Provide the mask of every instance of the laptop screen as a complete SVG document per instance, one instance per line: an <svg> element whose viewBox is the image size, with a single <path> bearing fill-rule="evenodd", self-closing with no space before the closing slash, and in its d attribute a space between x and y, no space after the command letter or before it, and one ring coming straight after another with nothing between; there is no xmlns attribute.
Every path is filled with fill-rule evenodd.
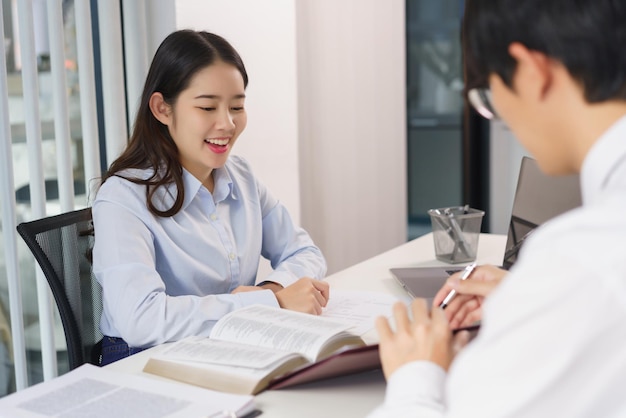
<svg viewBox="0 0 626 418"><path fill-rule="evenodd" d="M558 215L581 205L581 197L579 179L579 175L557 176L548 176L541 171L536 161L529 157L523 157L514 199L503 263L503 267L508 269L515 263L519 251L524 241L537 226Z"/></svg>

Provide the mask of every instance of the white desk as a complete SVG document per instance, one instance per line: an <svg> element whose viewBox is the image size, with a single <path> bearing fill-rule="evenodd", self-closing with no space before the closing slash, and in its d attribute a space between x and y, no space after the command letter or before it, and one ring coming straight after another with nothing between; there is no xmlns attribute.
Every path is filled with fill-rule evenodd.
<svg viewBox="0 0 626 418"><path fill-rule="evenodd" d="M258 408L263 411L262 418L274 418L363 417L383 401L385 386L384 378L381 371L374 371L311 383L284 389L264 392L256 397ZM403 299L407 298L405 291L396 283L389 272L389 268L401 266L436 266L447 265L435 259L432 236L428 234L330 276L326 279L331 285L331 298L333 289L357 289L383 292L391 294ZM477 259L478 264L502 264L506 236L481 234ZM106 367L128 373L140 373L151 353L162 347L155 347L114 363ZM144 376L157 377L149 374Z"/></svg>

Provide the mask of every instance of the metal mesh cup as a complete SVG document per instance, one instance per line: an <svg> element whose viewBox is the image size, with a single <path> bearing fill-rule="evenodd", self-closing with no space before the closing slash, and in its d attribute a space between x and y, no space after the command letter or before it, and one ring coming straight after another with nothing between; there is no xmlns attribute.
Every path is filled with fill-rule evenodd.
<svg viewBox="0 0 626 418"><path fill-rule="evenodd" d="M436 258L441 261L448 263L462 263L472 261L476 259L478 244L482 221L485 212L480 210L470 208L467 206L458 206L428 210L431 220Z"/></svg>

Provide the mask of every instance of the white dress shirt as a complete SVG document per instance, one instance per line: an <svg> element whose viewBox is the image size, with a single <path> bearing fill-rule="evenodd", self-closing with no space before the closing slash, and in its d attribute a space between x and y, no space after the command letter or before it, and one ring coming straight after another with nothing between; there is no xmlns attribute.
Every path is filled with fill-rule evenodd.
<svg viewBox="0 0 626 418"><path fill-rule="evenodd" d="M326 271L325 260L306 232L294 224L284 206L254 177L246 161L232 155L225 166L214 171L215 192L211 193L185 169L183 175L185 194L182 210L172 217L158 217L149 212L146 201L146 187L115 176L110 177L98 191L93 207L95 238L93 266L95 275L103 289L104 311L101 320L101 329L104 335L123 338L131 347L144 347L177 340L190 335L207 336L215 322L232 310L255 303L279 306L272 291L266 290L229 294L239 285L253 285L262 279L288 286L301 277L322 278ZM163 210L171 207L177 192L174 184L159 189L153 199L158 209ZM256 279L260 256L269 259L274 270L268 277ZM130 170L122 174L128 177L148 178L152 170Z"/></svg>
<svg viewBox="0 0 626 418"><path fill-rule="evenodd" d="M536 230L522 249L520 257L508 276L485 301L480 334L454 361L447 376L441 368L430 362L413 362L397 370L388 381L385 403L372 413L371 417L585 417L626 417L626 238L626 116L615 124L600 138L587 155L581 171L583 206L553 219Z"/></svg>

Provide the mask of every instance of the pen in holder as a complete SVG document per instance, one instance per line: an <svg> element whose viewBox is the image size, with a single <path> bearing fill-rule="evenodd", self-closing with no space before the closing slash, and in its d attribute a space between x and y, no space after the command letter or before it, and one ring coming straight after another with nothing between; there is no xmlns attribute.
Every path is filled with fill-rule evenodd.
<svg viewBox="0 0 626 418"><path fill-rule="evenodd" d="M460 263L472 261L476 259L479 238L484 211L473 209L467 205L463 206L432 209L428 211L431 219L435 249L436 259L449 263Z"/></svg>

